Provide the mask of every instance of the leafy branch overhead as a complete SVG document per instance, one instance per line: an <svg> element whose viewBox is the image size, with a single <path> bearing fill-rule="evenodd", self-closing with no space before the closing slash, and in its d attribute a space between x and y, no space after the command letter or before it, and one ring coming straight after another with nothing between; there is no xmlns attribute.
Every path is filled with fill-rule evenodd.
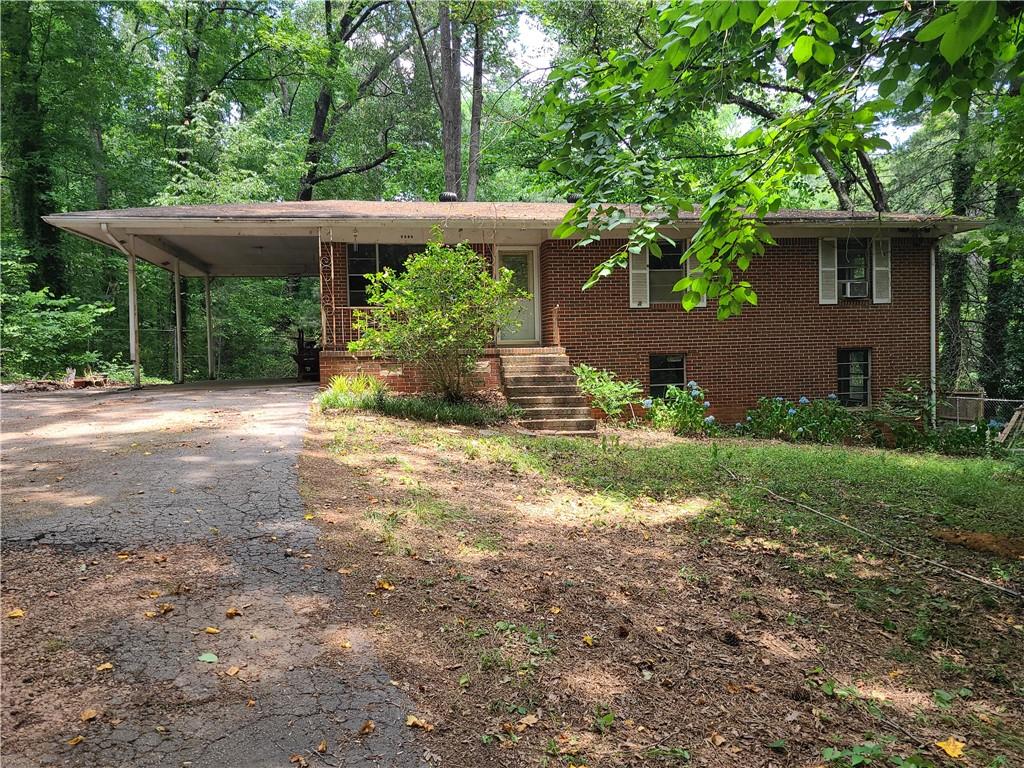
<svg viewBox="0 0 1024 768"><path fill-rule="evenodd" d="M676 285L688 310L704 295L717 300L719 318L736 316L758 296L742 274L773 242L762 220L782 207L788 191L809 174L824 173L842 208L852 208L858 195L880 212L889 209L885 187L874 165L874 153L891 148L881 134L887 120L913 115L924 105L937 114L951 108L962 115L971 108L971 94L987 93L1008 103L1020 100L1022 10L1016 4L988 2L948 4L888 2L835 3L771 0L759 3L665 2L650 11L656 37L643 52L607 50L570 61L552 72L540 114L552 152L542 167L560 176L563 189L581 196L555 234L589 243L619 225L635 224L625 246L594 270L588 286L626 264L628 254L648 249L659 256L659 241L670 241L659 229L673 226L684 212L699 211L700 222L684 257L695 256L702 267ZM747 114L752 126L723 154L728 163L714 183L702 184L692 168L705 157L686 141L688 125L708 119L709 109L733 104ZM1005 148L1010 156L1020 157L1020 135Z"/></svg>

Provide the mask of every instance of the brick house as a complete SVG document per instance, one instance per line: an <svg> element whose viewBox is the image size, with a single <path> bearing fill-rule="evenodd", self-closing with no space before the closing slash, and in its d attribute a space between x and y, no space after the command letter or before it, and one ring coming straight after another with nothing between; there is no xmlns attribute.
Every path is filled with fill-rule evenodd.
<svg viewBox="0 0 1024 768"><path fill-rule="evenodd" d="M496 334L496 344L480 363L480 385L509 388L518 375L565 374L566 367L510 371L523 353L568 359L567 363L585 362L640 382L646 391L658 396L668 385L697 380L709 393L720 421L736 421L762 395L822 397L834 392L850 406L867 405L907 375L934 381L936 353L936 243L942 236L980 226L967 219L894 213L815 211L780 211L766 220L776 244L744 274L759 294L758 306L746 308L741 317L717 321L713 299L687 313L670 290L686 269L668 249L660 260L641 255L585 293L580 288L594 266L622 246L623 231L606 232L601 241L582 247L549 236L569 207L559 203L485 203L318 201L306 203L173 207L64 214L46 218L51 224L107 245L190 277L320 275L322 312L320 371L323 384L336 373L364 371L384 377L396 391L414 391L424 386L417 373L391 362L349 352L353 309L365 305L365 274L387 266L398 267L440 226L447 242L466 241L486 256L493 269L508 268L533 298L521 303L518 331ZM684 218L668 235L682 244L696 230L696 218Z"/></svg>

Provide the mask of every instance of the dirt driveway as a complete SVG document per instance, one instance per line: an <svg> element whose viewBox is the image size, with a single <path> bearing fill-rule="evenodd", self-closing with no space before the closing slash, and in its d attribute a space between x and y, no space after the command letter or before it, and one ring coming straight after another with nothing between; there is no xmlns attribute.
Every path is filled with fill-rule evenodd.
<svg viewBox="0 0 1024 768"><path fill-rule="evenodd" d="M10 395L3 397L3 765L171 766L416 765L423 760L403 719L412 708L403 690L389 681L353 615L358 599L317 544L317 528L304 514L295 470L314 389L295 385L157 387L137 392Z"/></svg>

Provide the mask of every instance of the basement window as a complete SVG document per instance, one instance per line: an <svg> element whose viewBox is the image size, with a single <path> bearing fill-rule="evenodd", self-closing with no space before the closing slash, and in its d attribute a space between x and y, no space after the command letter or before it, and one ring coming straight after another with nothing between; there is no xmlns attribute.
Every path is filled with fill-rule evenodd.
<svg viewBox="0 0 1024 768"><path fill-rule="evenodd" d="M378 273L389 267L398 272L403 271L406 260L410 254L422 252L425 247L421 244L350 244L348 248L348 289L349 307L364 307L368 305L366 290L368 282L366 275Z"/></svg>
<svg viewBox="0 0 1024 768"><path fill-rule="evenodd" d="M843 405L853 407L868 407L870 399L870 378L871 354L869 349L839 349L837 363L837 395L839 400Z"/></svg>
<svg viewBox="0 0 1024 768"><path fill-rule="evenodd" d="M686 382L685 369L685 354L669 354L667 355L653 355L649 357L650 375L650 384L649 391L651 398L663 398L666 393L668 386L684 387Z"/></svg>

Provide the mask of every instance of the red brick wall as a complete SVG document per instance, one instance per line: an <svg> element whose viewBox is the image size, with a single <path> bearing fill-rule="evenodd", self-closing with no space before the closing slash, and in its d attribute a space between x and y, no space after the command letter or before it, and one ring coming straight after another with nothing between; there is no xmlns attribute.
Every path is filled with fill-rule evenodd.
<svg viewBox="0 0 1024 768"><path fill-rule="evenodd" d="M409 393L430 391L430 385L415 367L392 361L374 359L366 353L354 353L322 351L320 355L320 386L327 386L332 376L341 375L369 374L386 382L391 391ZM496 352L488 352L478 363L478 372L471 384L473 390L501 390L500 361Z"/></svg>
<svg viewBox="0 0 1024 768"><path fill-rule="evenodd" d="M818 304L818 247L816 238L783 239L754 262L745 276L758 292L759 306L747 306L741 317L720 321L715 318L716 301L687 313L677 304L631 309L628 302L628 273L622 268L584 293L579 289L595 265L615 251L623 241L604 241L576 250L569 241L546 240L540 248L544 343L553 343L553 308L558 304L560 340L574 363L581 362L615 371L620 376L649 384L649 354L685 353L687 379L694 379L708 391L713 413L723 423L739 421L760 396L822 397L836 390L836 360L838 348L866 347L872 349L872 399L879 398L883 389L895 385L904 374L929 379L929 274L930 240L903 238L892 241L892 304L874 304L869 300L841 300L837 306Z"/></svg>

